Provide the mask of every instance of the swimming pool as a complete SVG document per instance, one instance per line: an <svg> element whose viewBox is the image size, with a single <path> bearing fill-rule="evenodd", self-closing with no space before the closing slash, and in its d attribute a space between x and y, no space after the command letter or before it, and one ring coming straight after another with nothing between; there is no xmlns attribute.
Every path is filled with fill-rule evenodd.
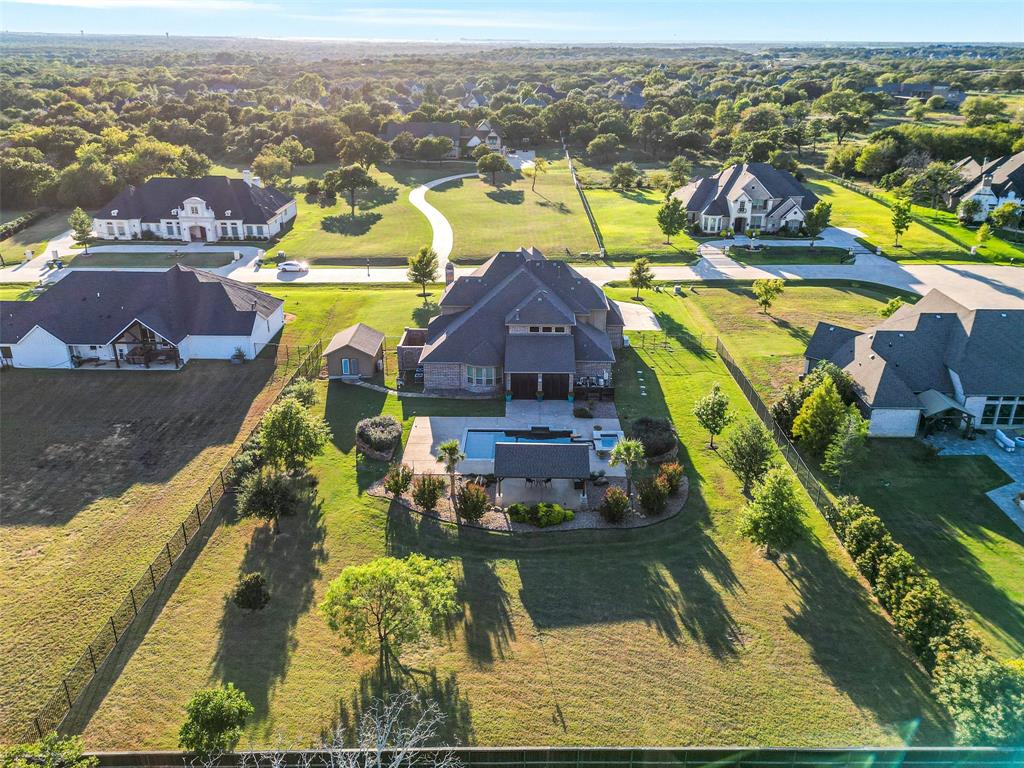
<svg viewBox="0 0 1024 768"><path fill-rule="evenodd" d="M500 430L483 430L469 429L463 442L463 451L467 459L474 460L493 460L495 455L495 445L499 442L507 443L512 442L547 443L571 443L572 439L568 432L552 432L551 436L539 436L535 433Z"/></svg>
<svg viewBox="0 0 1024 768"><path fill-rule="evenodd" d="M620 436L619 432L611 432L609 433L600 433L599 435L595 435L596 446L595 447L601 450L606 450L611 451L615 446L619 440Z"/></svg>

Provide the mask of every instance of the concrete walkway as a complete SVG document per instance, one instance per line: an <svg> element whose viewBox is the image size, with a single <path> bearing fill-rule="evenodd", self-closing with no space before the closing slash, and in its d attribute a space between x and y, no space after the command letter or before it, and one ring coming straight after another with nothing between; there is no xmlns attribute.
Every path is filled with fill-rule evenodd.
<svg viewBox="0 0 1024 768"><path fill-rule="evenodd" d="M460 179L474 177L478 174L474 172L454 175L433 180L425 183L410 192L408 201L426 217L433 230L432 248L436 252L440 269L443 270L447 264L453 247L454 239L453 231L449 222L441 212L425 200L425 196L428 191L436 187Z"/></svg>

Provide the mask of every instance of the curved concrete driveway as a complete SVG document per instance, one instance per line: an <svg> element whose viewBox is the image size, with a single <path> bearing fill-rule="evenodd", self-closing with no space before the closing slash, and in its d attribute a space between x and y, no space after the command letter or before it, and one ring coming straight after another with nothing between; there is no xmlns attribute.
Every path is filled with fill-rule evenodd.
<svg viewBox="0 0 1024 768"><path fill-rule="evenodd" d="M453 248L453 232L450 224L444 215L425 200L426 192L436 187L452 181L476 176L476 172L453 175L433 180L425 183L411 191L409 195L409 202L425 216L430 224L433 232L432 247L438 258L439 267L443 269L449 261L449 257Z"/></svg>

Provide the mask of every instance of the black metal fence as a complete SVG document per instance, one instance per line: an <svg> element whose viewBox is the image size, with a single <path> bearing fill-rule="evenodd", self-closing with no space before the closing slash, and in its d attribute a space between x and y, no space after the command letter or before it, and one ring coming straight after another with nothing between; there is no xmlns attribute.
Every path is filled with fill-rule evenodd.
<svg viewBox="0 0 1024 768"><path fill-rule="evenodd" d="M215 515L220 501L231 488L236 460L244 445L254 436L260 425L258 421L200 498L126 595L120 605L101 627L96 636L62 679L28 729L27 740L33 740L58 727L125 635L151 596L155 594L177 561ZM278 393L299 378L313 379L318 376L321 366L322 343L318 341L310 346L299 348L298 354L288 357L299 361L294 371L285 377Z"/></svg>
<svg viewBox="0 0 1024 768"><path fill-rule="evenodd" d="M788 436L778 425L767 406L758 394L752 384L729 352L719 337L716 343L717 352L746 398L769 431L783 456L794 471L798 479L825 520L832 526L836 511L828 491L817 479L805 462Z"/></svg>
<svg viewBox="0 0 1024 768"><path fill-rule="evenodd" d="M575 167L567 147L563 140L563 146L570 173L575 187L580 197L585 212L596 240L599 250L599 257L603 258L606 252L602 234L595 218L593 214L588 200L576 173Z"/></svg>
<svg viewBox="0 0 1024 768"><path fill-rule="evenodd" d="M654 768L795 768L800 767L893 768L1020 768L1024 763L1024 749L998 748L841 748L834 749L796 748L617 748L583 747L550 748L458 747L446 750L425 748L410 750L408 765L436 766L444 756L451 755L459 759L466 768ZM216 764L222 768L325 768L342 765L368 765L372 762L355 754L350 762L347 752L340 755L308 750L304 752L267 752L223 755ZM188 755L178 752L151 752L147 753L97 753L100 768L179 768L189 764ZM385 752L372 760L373 765L390 765L390 754Z"/></svg>

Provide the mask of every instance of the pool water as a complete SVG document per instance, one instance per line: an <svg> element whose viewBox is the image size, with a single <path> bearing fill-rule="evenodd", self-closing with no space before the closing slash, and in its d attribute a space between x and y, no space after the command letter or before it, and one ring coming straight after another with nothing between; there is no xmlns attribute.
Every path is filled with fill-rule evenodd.
<svg viewBox="0 0 1024 768"><path fill-rule="evenodd" d="M499 442L508 443L512 442L547 443L568 443L572 442L570 437L541 438L535 438L511 436L506 432L501 430L468 430L463 445L463 451L467 459L474 460L493 460L495 455L495 445Z"/></svg>
<svg viewBox="0 0 1024 768"><path fill-rule="evenodd" d="M617 443L619 438L616 433L602 433L600 436L599 448L603 450L612 450Z"/></svg>

